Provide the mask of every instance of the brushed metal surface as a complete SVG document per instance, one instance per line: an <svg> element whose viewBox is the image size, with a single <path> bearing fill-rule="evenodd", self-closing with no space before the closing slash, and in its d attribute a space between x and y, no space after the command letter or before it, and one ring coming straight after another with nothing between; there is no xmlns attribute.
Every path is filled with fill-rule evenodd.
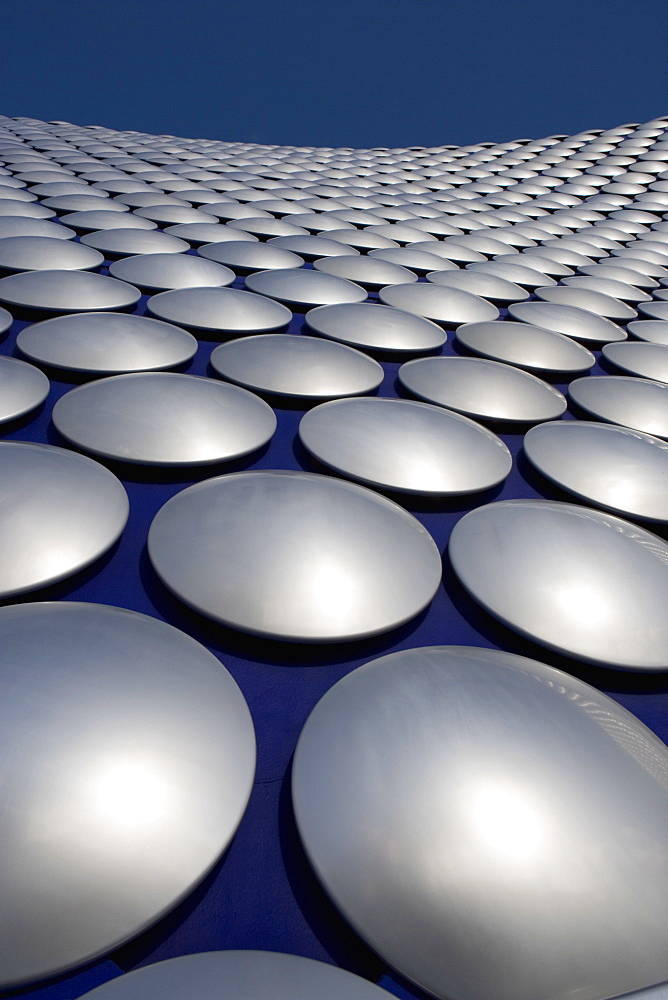
<svg viewBox="0 0 668 1000"><path fill-rule="evenodd" d="M525 454L534 467L545 477L576 496L630 518L667 523L668 519L668 445L655 437L619 426L594 422L565 420L534 427L525 434L523 444Z"/></svg>
<svg viewBox="0 0 668 1000"><path fill-rule="evenodd" d="M508 365L482 359L457 357L438 357L414 360L402 365L398 373L399 382L413 395L420 399L443 406L475 419L508 423L534 423L559 418L566 408L566 399L558 390L530 373Z"/></svg>
<svg viewBox="0 0 668 1000"><path fill-rule="evenodd" d="M250 389L273 395L307 399L326 399L370 393L379 386L385 376L382 367L374 360L349 346L309 336L286 334L269 334L237 339L220 345L211 353L210 364L224 378Z"/></svg>
<svg viewBox="0 0 668 1000"><path fill-rule="evenodd" d="M662 438L668 438L668 385L646 379L622 376L598 376L594 378L581 378L570 383L568 391L569 398L585 411L597 419L621 425Z"/></svg>
<svg viewBox="0 0 668 1000"><path fill-rule="evenodd" d="M57 317L27 326L19 332L16 343L22 354L39 363L57 368L103 375L118 374L135 371L165 369L184 364L193 357L197 349L197 341L192 335L176 326L146 317L110 312L85 312Z"/></svg>
<svg viewBox="0 0 668 1000"><path fill-rule="evenodd" d="M188 254L158 253L147 253L114 261L108 269L111 276L128 282L149 293L182 288L219 287L231 285L235 279L235 272L229 268L210 260Z"/></svg>
<svg viewBox="0 0 668 1000"><path fill-rule="evenodd" d="M128 496L119 480L103 466L89 458L61 448L29 442L5 441L0 443L0 550L4 554L0 566L0 598L17 595L58 582L92 563L115 543L125 527L129 510Z"/></svg>
<svg viewBox="0 0 668 1000"><path fill-rule="evenodd" d="M576 505L542 500L511 500L484 506L465 515L453 528L448 549L451 563L462 584L482 607L512 629L534 641L572 657L626 671L659 671L668 668L668 619L665 614L668 598L668 546L661 538L614 515Z"/></svg>
<svg viewBox="0 0 668 1000"><path fill-rule="evenodd" d="M148 554L159 577L177 597L201 613L230 627L276 639L309 642L349 641L384 632L412 619L430 603L441 580L441 558L435 543L419 522L396 504L363 487L324 476L285 470L229 474L200 483L177 494L157 512L148 534Z"/></svg>
<svg viewBox="0 0 668 1000"><path fill-rule="evenodd" d="M310 959L282 953L247 950L243 951L213 951L182 956L148 966L119 977L87 993L82 1000L136 1000L140 995L143 1000L220 1000L258 1000L265 997L274 1000L387 1000L391 995L369 981L337 967Z"/></svg>
<svg viewBox="0 0 668 1000"><path fill-rule="evenodd" d="M621 343L604 345L602 352L604 358L618 369L631 374L661 382L668 383L668 345L635 341L629 341Z"/></svg>
<svg viewBox="0 0 668 1000"><path fill-rule="evenodd" d="M627 335L623 328L606 318L578 307L556 303L532 301L532 302L512 304L508 309L509 315L514 319L568 336L585 344L599 344L625 340Z"/></svg>
<svg viewBox="0 0 668 1000"><path fill-rule="evenodd" d="M633 716L588 684L537 661L497 650L463 646L435 646L396 652L356 668L328 691L313 710L300 735L292 770L293 804L300 834L317 876L348 921L392 966L435 997L465 1000L597 1000L651 984L666 975L665 932L668 902L656 873L667 865L663 844L667 819L666 747Z"/></svg>
<svg viewBox="0 0 668 1000"><path fill-rule="evenodd" d="M17 359L0 355L0 423L13 420L25 415L40 405L47 397L50 387L49 379L38 368Z"/></svg>
<svg viewBox="0 0 668 1000"><path fill-rule="evenodd" d="M132 285L114 278L84 271L54 270L20 272L0 279L0 301L21 308L58 313L129 308L137 303L140 297L140 291Z"/></svg>
<svg viewBox="0 0 668 1000"><path fill-rule="evenodd" d="M261 333L277 330L287 326L292 318L292 312L282 304L264 296L232 288L196 288L163 292L150 297L147 304L148 311L155 316L166 321L191 328L225 335L232 334Z"/></svg>
<svg viewBox="0 0 668 1000"><path fill-rule="evenodd" d="M390 352L406 352L417 353L436 350L446 342L447 334L440 326L426 319L394 308L373 303L359 304L353 303L318 307L307 312L305 318L307 327L322 336L358 347Z"/></svg>
<svg viewBox="0 0 668 1000"><path fill-rule="evenodd" d="M299 436L306 449L323 463L344 475L370 485L410 494L442 496L470 493L491 488L504 480L513 466L510 452L498 436L467 418L432 405L404 400L369 397L334 401L317 406L303 416L299 426Z"/></svg>
<svg viewBox="0 0 668 1000"><path fill-rule="evenodd" d="M64 602L10 606L0 609L0 671L4 693L0 706L4 738L3 765L10 794L4 796L2 814L3 865L0 874L0 920L3 943L0 980L5 988L69 970L118 946L160 918L201 880L229 843L244 812L255 772L255 742L251 717L239 688L221 663L200 644L168 624L128 610L96 604Z"/></svg>
<svg viewBox="0 0 668 1000"><path fill-rule="evenodd" d="M18 272L49 269L72 270L88 270L99 267L104 261L103 255L96 250L76 242L57 240L43 236L15 236L0 239L0 271Z"/></svg>
<svg viewBox="0 0 668 1000"><path fill-rule="evenodd" d="M490 322L464 324L457 329L456 340L474 354L537 372L567 373L588 371L596 362L595 356L587 349L569 337L525 323L508 321L494 321Z"/></svg>
<svg viewBox="0 0 668 1000"><path fill-rule="evenodd" d="M246 287L251 291L271 298L286 305L302 309L306 309L325 304L329 305L350 302L360 302L367 298L366 290L351 281L310 269L299 268L276 271L268 270L249 275L245 280Z"/></svg>
<svg viewBox="0 0 668 1000"><path fill-rule="evenodd" d="M470 293L456 288L448 288L433 284L423 282L415 284L393 285L379 291L379 298L382 303L418 315L449 327L458 325L462 323L493 320L499 316L499 310L488 301Z"/></svg>

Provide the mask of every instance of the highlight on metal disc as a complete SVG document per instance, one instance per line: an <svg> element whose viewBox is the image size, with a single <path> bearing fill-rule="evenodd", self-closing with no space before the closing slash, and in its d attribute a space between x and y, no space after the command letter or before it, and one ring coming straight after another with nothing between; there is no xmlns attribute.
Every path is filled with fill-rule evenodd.
<svg viewBox="0 0 668 1000"><path fill-rule="evenodd" d="M539 328L526 323L493 321L492 322L465 324L459 327L456 334L457 341L474 354L537 372L567 373L588 371L596 362L595 356L584 347L566 336Z"/></svg>
<svg viewBox="0 0 668 1000"><path fill-rule="evenodd" d="M387 352L418 353L438 350L447 340L447 335L443 328L430 321L398 309L373 303L353 303L318 307L307 312L305 318L306 326L319 335L357 347Z"/></svg>
<svg viewBox="0 0 668 1000"><path fill-rule="evenodd" d="M582 409L597 419L621 425L662 438L668 438L668 385L647 379L623 376L598 376L594 378L581 378L570 383L568 393L571 400Z"/></svg>
<svg viewBox="0 0 668 1000"><path fill-rule="evenodd" d="M295 308L306 309L317 306L363 301L368 296L364 288L350 281L320 271L300 269L270 270L250 274L245 280L246 287L253 292L258 293Z"/></svg>
<svg viewBox="0 0 668 1000"><path fill-rule="evenodd" d="M57 313L115 309L128 309L137 303L140 297L140 291L132 285L114 278L84 271L56 270L19 272L0 279L0 301L19 308Z"/></svg>
<svg viewBox="0 0 668 1000"><path fill-rule="evenodd" d="M475 322L497 319L500 311L489 302L482 298L457 288L450 288L426 283L416 284L393 285L379 291L379 298L382 303L421 316L448 327L470 322Z"/></svg>
<svg viewBox="0 0 668 1000"><path fill-rule="evenodd" d="M50 387L49 379L37 368L15 358L0 356L0 423L20 418L38 407L47 397Z"/></svg>
<svg viewBox="0 0 668 1000"><path fill-rule="evenodd" d="M0 609L1 726L7 742L3 765L11 795L5 798L2 814L4 864L0 876L0 922L4 944L0 980L6 988L68 971L118 947L153 924L197 885L227 847L245 810L255 771L255 740L250 714L241 692L223 665L199 643L170 625L133 611L98 604L63 602L7 606Z"/></svg>
<svg viewBox="0 0 668 1000"><path fill-rule="evenodd" d="M191 289L180 289L156 294L148 300L147 309L152 315L171 323L224 336L272 332L286 327L292 318L292 312L282 304L264 296L232 288L195 288Z"/></svg>
<svg viewBox="0 0 668 1000"><path fill-rule="evenodd" d="M178 598L202 614L228 626L274 639L307 642L351 641L388 631L413 618L430 603L441 580L441 558L435 543L420 523L403 509L365 487L319 475L281 470L230 474L202 482L177 494L158 511L149 530L148 549L151 562L161 580Z"/></svg>

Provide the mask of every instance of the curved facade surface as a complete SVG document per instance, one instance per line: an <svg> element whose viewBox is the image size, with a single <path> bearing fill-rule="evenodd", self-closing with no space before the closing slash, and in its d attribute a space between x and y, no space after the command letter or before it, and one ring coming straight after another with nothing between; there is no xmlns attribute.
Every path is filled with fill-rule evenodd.
<svg viewBox="0 0 668 1000"><path fill-rule="evenodd" d="M140 967L200 952L276 952L334 965L403 1000L598 1000L655 988L668 979L667 857L668 585L668 119L499 143L396 149L281 147L0 117L0 356L0 400L12 402L29 367L48 395L0 408L0 534L7 542L2 573L34 582L5 591L0 621L0 845L0 941L21 942L0 959L0 993L42 1000L79 996ZM128 495L128 524L88 559L75 558L99 502L86 483L60 482L31 462L15 478L8 457L16 442L80 453ZM111 613L104 658L87 629L49 631L47 602L119 608L172 626L169 662L152 644L133 646L123 613ZM425 428L475 422L472 442L493 441L505 465L497 475L479 473L480 447L437 446ZM240 392L271 425L246 446L211 453L211 427L236 442L245 417L223 402ZM249 709L258 752L253 788L226 831L209 822L231 782L251 787ZM189 664L194 658L235 695L220 714ZM71 409L75 393L99 403L68 437L53 415ZM308 430L346 398L347 421L309 445ZM164 530L182 492L214 498ZM384 426L370 427L364 397L392 400ZM129 378L146 385L146 394L124 408L120 391ZM197 974L186 990L193 999L211 995ZM246 726L242 756L225 735ZM160 441L160 461L144 457L145 440ZM151 385L174 387L158 407ZM93 429L114 448L87 445ZM106 393L79 388L104 376ZM168 574L162 565L165 551L178 556ZM17 632L15 616L36 626Z"/></svg>

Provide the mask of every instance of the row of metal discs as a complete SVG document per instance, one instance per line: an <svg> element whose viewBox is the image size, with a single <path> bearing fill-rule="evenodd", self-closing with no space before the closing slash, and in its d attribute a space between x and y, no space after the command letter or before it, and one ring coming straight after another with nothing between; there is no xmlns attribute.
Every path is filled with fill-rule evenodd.
<svg viewBox="0 0 668 1000"><path fill-rule="evenodd" d="M148 554L159 577L180 600L215 621L253 634L301 642L342 642L382 633L410 620L430 603L441 581L441 553L416 517L369 487L428 496L476 495L504 481L513 459L495 430L524 430L524 454L543 476L596 507L522 499L477 506L455 524L447 550L456 575L484 609L533 641L578 659L626 670L666 670L668 547L658 536L605 510L643 521L668 523L668 230L668 146L662 121L580 136L431 150L306 150L148 136L4 118L0 142L0 324L50 316L19 329L19 353L51 372L83 372L96 378L63 394L51 411L56 431L79 450L122 462L170 466L215 464L251 455L270 441L278 422L268 401L303 400L299 440L315 459L345 478L285 470L216 475L178 493L159 510L148 533ZM511 1000L572 997L576 968L579 1000L595 1000L651 986L667 977L661 845L667 819L658 786L666 750L634 717L584 683L531 659L475 647L432 647L396 652L355 670L332 688L314 709L296 747L292 794L300 833L317 876L350 923L391 966L433 996ZM252 719L239 689L218 660L191 638L156 619L105 605L64 603L8 605L0 611L10 802L2 814L7 834L0 911L7 951L0 974L3 987L26 983L75 967L138 934L197 883L228 845L245 811L256 765ZM0 443L2 597L10 599L71 575L107 551L123 531L130 506L123 485L107 468L73 450L22 441ZM370 999L384 992L351 974L288 956L222 952L176 960L119 978L93 992L103 1000L153 991L164 997L263 996ZM30 414L48 396L49 378L33 364L3 356L0 367L0 417L11 422ZM219 380L164 370L189 365L197 339L220 341L209 361ZM411 399L377 397L388 359L399 360L398 382ZM568 398L590 420L561 420L567 399L549 382L574 376ZM304 332L285 333L293 311L306 314ZM588 375L600 346L609 375ZM455 328L455 354L445 353L448 328Z"/></svg>

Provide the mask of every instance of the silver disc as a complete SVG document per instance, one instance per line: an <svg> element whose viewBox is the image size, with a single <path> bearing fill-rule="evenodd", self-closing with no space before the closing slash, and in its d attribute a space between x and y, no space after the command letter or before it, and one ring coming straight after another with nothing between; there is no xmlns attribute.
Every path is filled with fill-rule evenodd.
<svg viewBox="0 0 668 1000"><path fill-rule="evenodd" d="M6 744L3 754L7 785L2 812L3 867L0 876L0 919L3 942L0 981L5 988L60 973L94 959L142 932L193 889L227 847L245 810L254 775L255 745L252 721L241 691L221 663L198 642L164 622L124 609L95 604L66 602L10 606L0 609L1 726Z"/></svg>
<svg viewBox="0 0 668 1000"><path fill-rule="evenodd" d="M536 377L515 367L488 360L457 357L438 357L410 361L400 367L398 377L402 385L417 398L457 411L475 419L507 423L534 423L559 418L566 408L566 399L557 389Z"/></svg>
<svg viewBox="0 0 668 1000"><path fill-rule="evenodd" d="M114 278L84 271L52 270L20 272L0 279L0 301L22 308L57 313L129 308L137 303L140 297L140 291L132 285Z"/></svg>
<svg viewBox="0 0 668 1000"><path fill-rule="evenodd" d="M143 254L164 253L181 254L189 249L189 243L184 240L166 234L157 230L143 230L134 228L126 229L121 228L94 232L84 235L79 243L102 252L106 259Z"/></svg>
<svg viewBox="0 0 668 1000"><path fill-rule="evenodd" d="M100 464L86 457L64 449L30 442L5 441L0 444L0 547L3 557L0 567L0 598L16 595L55 583L77 572L92 563L115 543L125 527L129 510L128 498L119 480Z"/></svg>
<svg viewBox="0 0 668 1000"><path fill-rule="evenodd" d="M348 280L313 270L300 269L269 270L255 273L248 276L245 281L246 286L250 291L262 294L287 305L302 309L306 309L317 306L363 301L367 296L365 289Z"/></svg>
<svg viewBox="0 0 668 1000"><path fill-rule="evenodd" d="M565 284L535 289L536 296L540 299L550 303L568 305L585 310L602 317L622 322L637 318L637 311L627 304L604 293L583 288L574 288Z"/></svg>
<svg viewBox="0 0 668 1000"><path fill-rule="evenodd" d="M103 255L96 250L71 241L54 241L51 237L39 236L17 236L0 239L0 270L16 272L51 269L72 270L89 270L99 267L104 261Z"/></svg>
<svg viewBox="0 0 668 1000"><path fill-rule="evenodd" d="M330 399L341 396L359 395L371 392L379 386L384 376L383 368L377 362L351 347L304 335L269 334L260 336L240 338L220 345L211 353L210 364L224 378L247 388L273 395L309 399Z"/></svg>
<svg viewBox="0 0 668 1000"><path fill-rule="evenodd" d="M293 801L299 831L315 873L345 917L375 951L431 996L468 1000L569 1000L576 968L579 1000L596 1000L652 983L665 975L666 853L661 850L668 818L665 786L666 748L631 714L584 682L537 661L497 650L463 646L437 646L398 651L353 670L323 695L300 734L292 770Z"/></svg>
<svg viewBox="0 0 668 1000"><path fill-rule="evenodd" d="M196 288L176 290L160 293L151 297L147 304L148 311L161 319L193 329L226 335L262 333L278 330L288 325L293 315L286 306L264 296L232 288Z"/></svg>
<svg viewBox="0 0 668 1000"><path fill-rule="evenodd" d="M465 515L454 527L449 544L450 561L459 579L480 605L510 628L547 647L576 658L623 670L655 671L668 669L668 619L665 614L668 598L668 545L655 535L613 515L576 505L542 500L513 500L486 505Z"/></svg>
<svg viewBox="0 0 668 1000"><path fill-rule="evenodd" d="M254 243L225 241L220 243L212 243L199 247L198 252L199 256L224 265L239 274L249 274L260 270L295 268L301 267L303 263L302 258L291 252L259 241Z"/></svg>
<svg viewBox="0 0 668 1000"><path fill-rule="evenodd" d="M640 378L621 376L582 377L569 384L568 396L582 409L597 419L621 425L662 438L668 438L668 385Z"/></svg>
<svg viewBox="0 0 668 1000"><path fill-rule="evenodd" d="M270 440L276 429L276 418L272 409L263 401L244 389L211 379L184 374L160 372L120 375L95 381L70 390L55 403L52 416L53 423L61 435L85 451L126 462L165 466L208 464L236 459L260 448Z"/></svg>
<svg viewBox="0 0 668 1000"><path fill-rule="evenodd" d="M651 343L668 345L668 319L666 320L639 320L629 323L627 327L629 333L634 337Z"/></svg>
<svg viewBox="0 0 668 1000"><path fill-rule="evenodd" d="M668 383L668 345L627 341L622 343L604 345L602 352L604 358L618 369L631 374L661 382Z"/></svg>
<svg viewBox="0 0 668 1000"><path fill-rule="evenodd" d="M234 271L215 262L188 254L152 253L128 257L113 262L109 268L109 273L115 278L130 282L145 291L150 292L196 287L218 287L230 285L235 279Z"/></svg>
<svg viewBox="0 0 668 1000"><path fill-rule="evenodd" d="M457 326L463 323L493 320L499 317L499 310L488 301L470 293L454 288L449 288L427 283L393 285L379 291L379 298L382 303L431 320L446 326Z"/></svg>
<svg viewBox="0 0 668 1000"><path fill-rule="evenodd" d="M353 303L318 307L307 312L305 319L307 327L321 336L357 347L389 352L416 353L436 350L446 342L447 334L440 326L419 316L386 306L369 303Z"/></svg>
<svg viewBox="0 0 668 1000"><path fill-rule="evenodd" d="M0 308L0 335L4 334L11 326L13 322L13 316L9 312L9 311L1 307Z"/></svg>
<svg viewBox="0 0 668 1000"><path fill-rule="evenodd" d="M456 340L474 354L537 372L567 373L588 371L596 362L595 356L588 350L569 337L525 323L504 321L464 324L457 329Z"/></svg>
<svg viewBox="0 0 668 1000"><path fill-rule="evenodd" d="M10 357L0 356L0 424L23 416L39 406L47 397L50 387L48 378L34 366Z"/></svg>
<svg viewBox="0 0 668 1000"><path fill-rule="evenodd" d="M493 273L478 268L478 270L440 271L431 272L427 274L427 281L443 287L459 289L481 297L495 303L504 305L528 298L528 292L512 281Z"/></svg>
<svg viewBox="0 0 668 1000"><path fill-rule="evenodd" d="M29 325L19 332L16 343L22 354L39 363L61 369L107 375L146 370L156 370L175 367L190 360L197 351L197 341L192 335L175 326L145 317L113 312L93 312L61 316Z"/></svg>
<svg viewBox="0 0 668 1000"><path fill-rule="evenodd" d="M436 406L404 400L368 397L330 402L316 407L305 414L299 425L299 437L309 452L326 465L347 476L371 485L411 494L441 496L471 493L491 488L504 480L512 467L511 454L498 436L469 419Z"/></svg>
<svg viewBox="0 0 668 1000"><path fill-rule="evenodd" d="M607 318L577 307L556 303L532 301L509 305L508 313L514 319L524 322L571 337L586 344L598 344L626 340L625 330Z"/></svg>
<svg viewBox="0 0 668 1000"><path fill-rule="evenodd" d="M276 639L309 642L349 641L385 632L413 618L430 603L441 580L441 558L434 541L418 521L394 503L361 486L319 475L296 472L265 471L233 474L214 478L182 491L164 505L153 520L148 537L148 553L158 576L175 595L204 615L234 628Z"/></svg>
<svg viewBox="0 0 668 1000"><path fill-rule="evenodd" d="M348 256L329 257L314 261L313 265L314 269L353 281L367 289L376 290L391 284L409 283L417 280L417 275L408 269L395 264L366 256L361 255L356 257Z"/></svg>
<svg viewBox="0 0 668 1000"><path fill-rule="evenodd" d="M87 994L81 1000L136 1000L140 996L146 1000L221 1000L256 1000L267 997L276 1000L389 1000L390 996L385 990L347 971L325 963L282 953L246 950L242 951L215 951L178 957L139 969L110 981Z"/></svg>
<svg viewBox="0 0 668 1000"><path fill-rule="evenodd" d="M525 435L523 445L526 456L542 475L567 491L592 503L628 517L668 523L668 445L657 438L624 427L594 422L565 420L533 427Z"/></svg>

